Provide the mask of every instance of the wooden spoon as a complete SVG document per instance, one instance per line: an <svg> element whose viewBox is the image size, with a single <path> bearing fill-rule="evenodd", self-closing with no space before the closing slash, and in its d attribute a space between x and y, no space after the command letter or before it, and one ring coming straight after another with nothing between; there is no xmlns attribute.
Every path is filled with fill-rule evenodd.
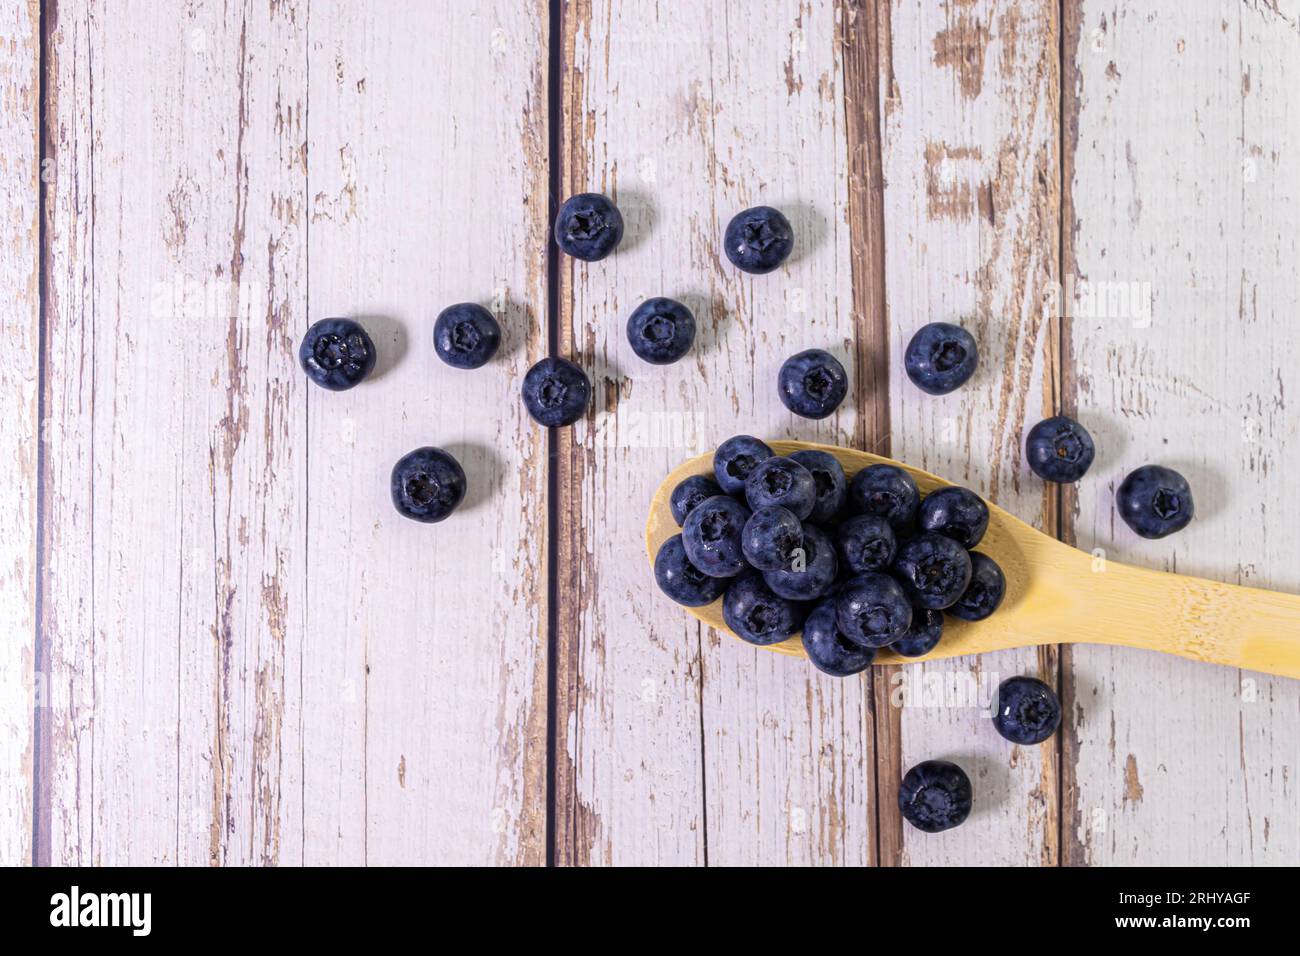
<svg viewBox="0 0 1300 956"><path fill-rule="evenodd" d="M1044 644L1089 643L1142 648L1262 672L1300 678L1300 600L1297 596L1129 566L1092 556L1052 538L991 503L988 532L977 547L998 562L1006 575L1007 591L1002 606L990 617L974 624L947 616L943 637L935 650L924 658L904 658L884 650L876 656L877 664L897 664ZM646 527L646 547L651 566L661 543L680 530L670 513L669 496L678 483L690 475L712 476L712 452L686 461L667 475L653 497ZM898 461L851 449L794 441L773 441L768 444L780 455L808 448L834 454L850 477L866 465L885 462L908 470L924 494L951 483ZM706 607L684 609L708 625L726 632L721 599ZM803 656L802 642L797 637L767 647L780 653Z"/></svg>

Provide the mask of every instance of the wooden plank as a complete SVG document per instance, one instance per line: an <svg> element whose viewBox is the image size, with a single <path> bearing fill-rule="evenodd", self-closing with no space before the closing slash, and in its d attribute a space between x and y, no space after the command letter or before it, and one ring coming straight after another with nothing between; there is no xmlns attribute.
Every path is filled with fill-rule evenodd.
<svg viewBox="0 0 1300 956"><path fill-rule="evenodd" d="M870 686L864 678L835 682L808 667L700 628L656 592L640 549L646 506L658 481L677 462L739 432L847 443L858 433L854 408L818 424L793 418L779 403L774 382L781 360L804 347L829 347L856 373L848 211L848 170L840 8L784 1L757 17L724 3L664 6L640 2L598 6L579 1L564 6L563 194L595 189L615 196L629 226L622 248L602 264L561 263L561 346L590 371L596 395L594 415L561 435L559 644L557 662L556 858L562 863L865 863L872 858ZM799 246L787 268L767 277L743 277L720 254L721 235L731 214L758 202L782 206L794 222ZM626 313L652 294L679 298L695 312L701 329L691 356L673 367L648 367L629 350L623 329Z"/></svg>
<svg viewBox="0 0 1300 956"><path fill-rule="evenodd" d="M1049 314L1040 307L1056 273L1058 186L1057 28L1055 4L1026 5L1008 0L976 0L955 5L895 4L889 12L888 51L878 61L884 105L883 152L886 282L890 323L892 455L967 486L1036 525L1051 531L1054 516L1043 487L1022 464L1022 435L1049 408L1058 348ZM970 773L976 794L977 811L968 825L936 837L904 827L898 863L1032 864L1056 862L1057 760L1053 747L1011 748L987 721L987 700L1000 679L1024 672L1055 680L1055 655L1027 650L906 667L892 679L890 703L902 707L901 770L927 758L954 759ZM926 397L902 373L904 347L918 327L933 321L953 321L970 329L981 346L981 370L965 388L947 397ZM881 813L890 814L896 781L882 780Z"/></svg>
<svg viewBox="0 0 1300 956"><path fill-rule="evenodd" d="M305 810L309 862L536 864L545 860L546 720L546 435L527 416L518 397L523 373L545 352L547 202L545 5L501 2L484 5L312 5L309 222L311 271L309 318L352 314L374 331L382 357L375 383L343 394L309 393L308 631L313 649L306 665ZM467 501L451 519L432 527L400 518L389 503L389 471L400 455L427 443L447 448L461 461L471 485ZM498 357L481 371L463 372L441 364L432 348L432 322L443 306L475 300L499 313L505 335Z"/></svg>
<svg viewBox="0 0 1300 956"><path fill-rule="evenodd" d="M0 656L0 866L31 864L35 721L40 687L36 655L37 533L39 403L38 394L40 336L39 267L40 262L39 181L40 14L37 0L4 4L0 12L0 206L4 221L10 225L10 240L0 246L0 285L7 299L5 331L11 354L0 367L0 399L6 412L0 418L0 486L6 490L6 506L0 514L0 634L5 635Z"/></svg>
<svg viewBox="0 0 1300 956"><path fill-rule="evenodd" d="M1078 543L1117 560L1293 592L1300 588L1300 544L1293 533L1300 510L1286 478L1300 468L1300 443L1288 405L1300 385L1293 321L1300 303L1292 272L1300 249L1294 169L1300 149L1300 10L1295 3L1151 3L1138 10L1084 0L1077 9L1078 142L1074 162L1071 237L1080 285L1070 320L1080 416L1097 437L1098 459L1080 492L1075 525ZM1296 738L1300 735L1300 687L1293 681L1135 652L1078 646L1072 660L1071 800L1066 806L1066 857L1073 864L1294 864L1299 848ZM1115 515L1113 492L1128 470L1149 461L1173 466L1187 476L1196 495L1198 517L1185 531L1157 542L1137 539Z"/></svg>

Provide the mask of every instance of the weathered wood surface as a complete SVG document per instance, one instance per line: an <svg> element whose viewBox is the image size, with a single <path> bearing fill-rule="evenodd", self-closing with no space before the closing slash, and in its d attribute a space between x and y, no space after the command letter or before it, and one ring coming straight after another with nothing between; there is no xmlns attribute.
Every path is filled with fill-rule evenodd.
<svg viewBox="0 0 1300 956"><path fill-rule="evenodd" d="M1098 440L1098 459L1078 496L1077 543L1118 560L1291 592L1300 591L1300 510L1290 477L1300 470L1300 444L1290 406L1300 389L1300 354L1295 343L1295 318L1300 309L1294 269L1300 258L1300 191L1295 174L1300 148L1300 8L1293 2L1119 5L1085 0L1079 8L1075 112L1078 125L1069 227L1079 298L1071 304L1071 345L1079 415ZM1136 652L1076 647L1067 681L1072 728L1066 772L1074 798L1065 806L1067 861L1093 864L1294 864L1299 855L1300 686L1297 682ZM1197 519L1181 534L1159 541L1140 540L1117 518L1112 493L1128 470L1148 462L1168 464L1187 476L1196 495Z"/></svg>

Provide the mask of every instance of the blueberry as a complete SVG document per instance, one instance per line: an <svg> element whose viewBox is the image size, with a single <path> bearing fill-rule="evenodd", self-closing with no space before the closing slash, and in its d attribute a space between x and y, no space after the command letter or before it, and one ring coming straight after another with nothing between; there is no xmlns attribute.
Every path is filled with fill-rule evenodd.
<svg viewBox="0 0 1300 956"><path fill-rule="evenodd" d="M745 497L751 509L779 506L790 510L801 520L809 517L816 503L816 482L806 468L789 458L773 456L758 463L749 473L745 482Z"/></svg>
<svg viewBox="0 0 1300 956"><path fill-rule="evenodd" d="M1042 479L1054 482L1067 483L1079 481L1087 471L1094 459L1095 449L1091 435L1081 424L1066 416L1055 416L1039 422L1029 431L1026 441L1026 457L1030 468Z"/></svg>
<svg viewBox="0 0 1300 956"><path fill-rule="evenodd" d="M845 567L854 574L887 569L893 562L897 548L896 538L889 524L884 518L874 515L855 515L841 522L835 530L837 549Z"/></svg>
<svg viewBox="0 0 1300 956"><path fill-rule="evenodd" d="M556 357L549 357L540 360L529 369L523 381L523 400L528 413L539 423L548 427L568 426L581 418L585 412L591 395L590 381L584 371L571 361Z"/></svg>
<svg viewBox="0 0 1300 956"><path fill-rule="evenodd" d="M310 327L304 337L299 350L300 364L311 380L321 387L334 391L348 390L366 378L374 369L377 355L373 342L361 325L353 320L345 318L328 318L317 321Z"/></svg>
<svg viewBox="0 0 1300 956"><path fill-rule="evenodd" d="M819 349L810 349L798 353L784 361L778 376L778 390L782 403L792 412L808 419L823 419L833 413L843 400L847 392L847 376L841 363L830 353Z"/></svg>
<svg viewBox="0 0 1300 956"><path fill-rule="evenodd" d="M723 594L727 585L727 579L714 577L705 574L692 564L686 554L681 533L668 538L657 552L654 565L655 579L661 590L676 603L690 607L704 606L713 602Z"/></svg>
<svg viewBox="0 0 1300 956"><path fill-rule="evenodd" d="M562 251L575 258L587 261L597 261L606 257L621 241L624 231L624 223L617 207L604 195L593 193L582 193L570 197L559 210L554 227L555 240Z"/></svg>
<svg viewBox="0 0 1300 956"><path fill-rule="evenodd" d="M983 537L988 526L990 514L987 504L971 490L959 487L945 487L932 492L922 501L919 511L919 525L922 530L936 532L952 539L968 549L977 545Z"/></svg>
<svg viewBox="0 0 1300 956"><path fill-rule="evenodd" d="M1121 517L1132 530L1144 538L1153 539L1161 538L1184 528L1194 518L1194 504L1190 486L1184 477L1175 470L1155 465L1146 465L1134 470L1123 480L1116 494L1117 506Z"/></svg>
<svg viewBox="0 0 1300 956"><path fill-rule="evenodd" d="M936 833L958 826L968 817L972 808L973 797L971 783L966 773L957 765L947 761L929 760L916 765L906 773L899 788L899 808L904 819L923 832Z"/></svg>
<svg viewBox="0 0 1300 956"><path fill-rule="evenodd" d="M770 571L789 569L797 553L801 553L803 546L803 530L799 519L784 507L772 506L755 510L745 525L742 534L742 549L747 562L756 569Z"/></svg>
<svg viewBox="0 0 1300 956"><path fill-rule="evenodd" d="M447 364L457 368L470 369L479 368L488 362L496 352L500 343L500 328L498 322L488 310L474 303L461 303L450 306L442 311L436 319L434 329L434 344L436 353Z"/></svg>
<svg viewBox="0 0 1300 956"><path fill-rule="evenodd" d="M729 494L736 494L744 492L746 479L756 464L773 456L773 451L764 443L749 435L738 435L727 440L717 447L714 457L714 468L715 478L724 491Z"/></svg>
<svg viewBox="0 0 1300 956"><path fill-rule="evenodd" d="M670 509L674 519L679 526L683 525L687 515L699 504L708 498L723 494L722 490L716 482L704 476L695 475L685 479L676 486L670 496Z"/></svg>
<svg viewBox="0 0 1300 956"><path fill-rule="evenodd" d="M745 210L735 216L728 225L724 237L724 248L727 258L742 271L753 274L766 274L778 268L788 257L793 247L793 233L790 223L782 213L772 207L756 206Z"/></svg>
<svg viewBox="0 0 1300 956"><path fill-rule="evenodd" d="M949 614L967 621L980 621L991 615L1001 603L1005 594L1005 576L996 562L981 552L970 552L971 572L970 583L957 602L947 609Z"/></svg>
<svg viewBox="0 0 1300 956"><path fill-rule="evenodd" d="M920 502L920 494L915 482L907 472L895 466L886 464L874 464L863 469L854 476L849 486L849 510L855 514L872 514L885 518L898 536L908 534L913 529Z"/></svg>
<svg viewBox="0 0 1300 956"><path fill-rule="evenodd" d="M461 466L454 457L442 449L425 446L417 449L402 457L392 469L390 483L391 495L395 507L400 514L411 519L427 523L439 522L449 516L461 502L466 492L466 476Z"/></svg>
<svg viewBox="0 0 1300 956"><path fill-rule="evenodd" d="M833 591L838 572L838 562L832 542L822 530L813 525L805 523L802 527L803 534L802 553L797 555L790 570L764 571L763 577L768 587L778 595L795 601L811 601L826 597Z"/></svg>
<svg viewBox="0 0 1300 956"><path fill-rule="evenodd" d="M929 653L940 641L943 629L944 616L942 611L931 609L914 609L911 625L901 638L890 645L890 649L904 657L919 657Z"/></svg>
<svg viewBox="0 0 1300 956"><path fill-rule="evenodd" d="M802 642L806 653L813 664L824 673L834 676L850 676L866 669L873 662L876 652L874 648L865 647L848 639L838 628L834 600L827 600L818 605L803 623Z"/></svg>
<svg viewBox="0 0 1300 956"><path fill-rule="evenodd" d="M742 532L750 516L750 510L731 497L720 495L705 500L695 507L686 518L682 533L686 553L691 563L706 574L715 577L732 577L741 573L747 566L742 547Z"/></svg>
<svg viewBox="0 0 1300 956"><path fill-rule="evenodd" d="M975 340L964 328L947 323L931 323L923 327L912 337L905 351L905 370L912 382L923 391L932 395L948 394L966 383L974 373L978 362L978 352Z"/></svg>
<svg viewBox="0 0 1300 956"><path fill-rule="evenodd" d="M943 609L951 606L961 598L970 583L972 574L972 558L959 543L948 537L932 532L923 532L899 546L893 570L912 603L918 608Z"/></svg>
<svg viewBox="0 0 1300 956"><path fill-rule="evenodd" d="M767 645L786 640L798 630L803 620L804 611L798 604L774 594L757 574L752 573L739 578L728 586L723 599L723 616L729 628L742 639L753 644Z"/></svg>
<svg viewBox="0 0 1300 956"><path fill-rule="evenodd" d="M911 623L913 611L900 584L886 573L869 572L849 579L842 584L836 596L836 612L839 629L851 640L864 646L883 647L895 642L905 634Z"/></svg>
<svg viewBox="0 0 1300 956"><path fill-rule="evenodd" d="M1016 744L1031 745L1041 743L1053 735L1060 725L1062 713L1058 698L1054 690L1040 679L1024 676L1016 676L1003 681L998 688L996 710L993 716L994 726L1003 737Z"/></svg>
<svg viewBox="0 0 1300 956"><path fill-rule="evenodd" d="M804 466L813 477L816 489L816 503L808 519L815 523L825 525L831 523L840 513L847 498L847 481L842 466L834 456L826 452L815 450L803 450L792 453L789 458Z"/></svg>
<svg viewBox="0 0 1300 956"><path fill-rule="evenodd" d="M646 300L632 312L627 321L626 333L633 351L644 361L654 364L671 364L682 358L689 350L695 337L696 327L694 316L685 306L671 299L658 297Z"/></svg>

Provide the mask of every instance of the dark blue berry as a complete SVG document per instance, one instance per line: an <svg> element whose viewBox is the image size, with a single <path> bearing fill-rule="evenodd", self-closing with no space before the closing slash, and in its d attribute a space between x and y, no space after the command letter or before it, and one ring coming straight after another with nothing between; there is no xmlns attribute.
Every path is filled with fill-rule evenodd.
<svg viewBox="0 0 1300 956"><path fill-rule="evenodd" d="M299 353L300 364L311 380L321 387L334 391L348 390L366 378L374 370L377 355L373 342L362 326L354 320L343 318L328 318L317 321L309 328L300 346Z"/></svg>
<svg viewBox="0 0 1300 956"><path fill-rule="evenodd" d="M978 544L986 532L990 515L988 507L980 497L968 489L950 486L939 489L931 493L922 501L919 512L919 525L922 530L935 532L951 538L969 550Z"/></svg>
<svg viewBox="0 0 1300 956"><path fill-rule="evenodd" d="M763 577L768 587L778 595L795 601L812 601L828 596L834 589L838 571L838 562L832 542L822 530L813 525L805 523L802 527L803 535L801 554L796 556L790 569L765 571Z"/></svg>
<svg viewBox="0 0 1300 956"><path fill-rule="evenodd" d="M849 487L849 510L855 514L873 514L884 518L898 535L910 534L914 527L920 501L920 494L915 482L907 472L895 466L886 464L874 464L863 469L854 476Z"/></svg>
<svg viewBox="0 0 1300 956"><path fill-rule="evenodd" d="M739 574L747 568L742 545L742 532L750 516L750 510L730 496L720 495L701 502L687 516L682 533L686 553L692 564L708 575L715 577L732 577Z"/></svg>
<svg viewBox="0 0 1300 956"><path fill-rule="evenodd" d="M1134 470L1123 480L1116 494L1116 502L1120 516L1133 531L1144 538L1158 539L1181 530L1193 519L1195 511L1191 489L1185 478L1175 470L1157 465L1146 465Z"/></svg>
<svg viewBox="0 0 1300 956"><path fill-rule="evenodd" d="M800 521L793 513L782 507L772 506L755 510L744 527L742 534L742 550L749 564L760 571L789 569L796 555L803 547L803 530Z"/></svg>
<svg viewBox="0 0 1300 956"><path fill-rule="evenodd" d="M391 496L395 507L400 514L414 520L429 523L442 521L452 513L464 498L466 491L466 475L454 456L439 448L426 446L417 449L402 457L392 469L390 481Z"/></svg>
<svg viewBox="0 0 1300 956"><path fill-rule="evenodd" d="M705 574L692 564L686 554L681 533L667 539L656 554L654 569L656 581L663 592L676 603L690 607L704 606L718 599L726 589L728 579L712 577Z"/></svg>
<svg viewBox="0 0 1300 956"><path fill-rule="evenodd" d="M686 517L693 508L706 499L723 494L722 490L716 482L704 476L696 475L685 479L676 486L670 496L670 509L674 519L679 526L683 525Z"/></svg>
<svg viewBox="0 0 1300 956"><path fill-rule="evenodd" d="M837 548L843 564L853 574L885 570L892 564L897 550L896 538L889 524L884 518L874 515L856 515L842 521L835 530Z"/></svg>
<svg viewBox="0 0 1300 956"><path fill-rule="evenodd" d="M802 641L806 653L813 664L821 671L833 676L850 676L866 669L873 662L876 652L874 648L863 646L848 639L838 628L834 600L827 600L818 605L809 615L803 624Z"/></svg>
<svg viewBox="0 0 1300 956"><path fill-rule="evenodd" d="M801 520L809 517L816 503L816 483L807 469L792 459L774 456L758 463L749 473L745 482L745 495L751 509L779 506L791 511Z"/></svg>
<svg viewBox="0 0 1300 956"><path fill-rule="evenodd" d="M590 381L584 371L571 361L556 357L547 357L534 364L525 375L522 391L525 408L537 422L548 427L568 426L581 418L585 412L591 395Z"/></svg>
<svg viewBox="0 0 1300 956"><path fill-rule="evenodd" d="M774 594L755 572L737 579L727 587L723 602L723 616L728 627L743 640L758 645L768 645L786 640L798 630L803 620L804 610L800 605Z"/></svg>
<svg viewBox="0 0 1300 956"><path fill-rule="evenodd" d="M1017 676L1005 680L999 685L995 712L993 718L995 728L1006 739L1016 744L1029 745L1041 743L1053 735L1060 725L1062 714L1058 698L1054 690L1040 679L1024 676Z"/></svg>
<svg viewBox="0 0 1300 956"><path fill-rule="evenodd" d="M948 614L967 621L978 621L987 618L999 607L1005 595L1005 578L1002 571L995 561L981 552L970 552L971 574L968 586L957 602L946 609Z"/></svg>
<svg viewBox="0 0 1300 956"><path fill-rule="evenodd" d="M474 369L486 364L496 352L500 343L500 325L488 310L474 303L461 303L450 306L442 311L435 321L434 332L435 351L442 360L453 367L464 369Z"/></svg>
<svg viewBox="0 0 1300 956"><path fill-rule="evenodd" d="M947 761L932 760L922 762L909 770L900 785L898 800L901 815L912 825L923 832L936 833L956 827L966 820L972 808L973 798L971 783L966 773L957 765Z"/></svg>
<svg viewBox="0 0 1300 956"><path fill-rule="evenodd" d="M1055 416L1039 422L1029 431L1026 441L1026 457L1030 468L1043 480L1061 483L1077 482L1086 473L1094 458L1095 448L1092 437L1082 425L1067 416Z"/></svg>
<svg viewBox="0 0 1300 956"><path fill-rule="evenodd" d="M727 226L724 239L724 252L733 265L745 272L753 274L766 274L778 268L788 257L793 247L793 231L787 218L776 209L765 206L757 206L745 210L735 216Z"/></svg>
<svg viewBox="0 0 1300 956"><path fill-rule="evenodd" d="M908 376L917 387L931 395L948 394L966 383L972 376L978 363L978 350L974 338L963 328L947 323L932 323L923 327L912 337L905 351L905 369Z"/></svg>
<svg viewBox="0 0 1300 956"><path fill-rule="evenodd" d="M899 640L890 645L890 649L904 657L919 657L929 653L940 641L943 629L944 616L941 610L923 609L914 609L911 626Z"/></svg>
<svg viewBox="0 0 1300 956"><path fill-rule="evenodd" d="M624 223L617 207L604 195L593 193L582 193L570 197L562 206L557 216L554 229L555 240L562 251L575 258L587 261L599 261L614 250L623 237Z"/></svg>
<svg viewBox="0 0 1300 956"><path fill-rule="evenodd" d="M685 306L669 298L658 297L646 300L632 312L627 322L626 333L632 349L641 359L653 364L670 364L679 360L689 351L695 337L696 327L694 316Z"/></svg>
<svg viewBox="0 0 1300 956"><path fill-rule="evenodd" d="M847 376L841 363L831 353L818 349L808 349L788 358L781 367L778 378L779 395L784 405L794 414L811 419L823 419L833 413L843 400L847 392Z"/></svg>
<svg viewBox="0 0 1300 956"><path fill-rule="evenodd" d="M816 504L808 518L811 522L822 525L830 524L841 512L847 499L847 480L841 464L832 454L818 450L802 450L793 453L787 457L804 466L813 477L816 488Z"/></svg>
<svg viewBox="0 0 1300 956"><path fill-rule="evenodd" d="M745 482L751 470L760 462L773 456L773 451L766 444L751 436L745 435L738 435L727 440L717 447L714 457L714 475L722 490L729 494L739 494L745 492Z"/></svg>
<svg viewBox="0 0 1300 956"><path fill-rule="evenodd" d="M893 643L904 635L911 623L913 610L902 588L896 580L885 573L869 572L849 579L840 586L835 599L838 626L845 636L856 643L870 647L883 647Z"/></svg>
<svg viewBox="0 0 1300 956"><path fill-rule="evenodd" d="M951 538L932 532L923 532L900 545L893 567L894 572L913 604L918 608L941 609L950 607L962 597L971 581L972 573L972 558L962 546Z"/></svg>

